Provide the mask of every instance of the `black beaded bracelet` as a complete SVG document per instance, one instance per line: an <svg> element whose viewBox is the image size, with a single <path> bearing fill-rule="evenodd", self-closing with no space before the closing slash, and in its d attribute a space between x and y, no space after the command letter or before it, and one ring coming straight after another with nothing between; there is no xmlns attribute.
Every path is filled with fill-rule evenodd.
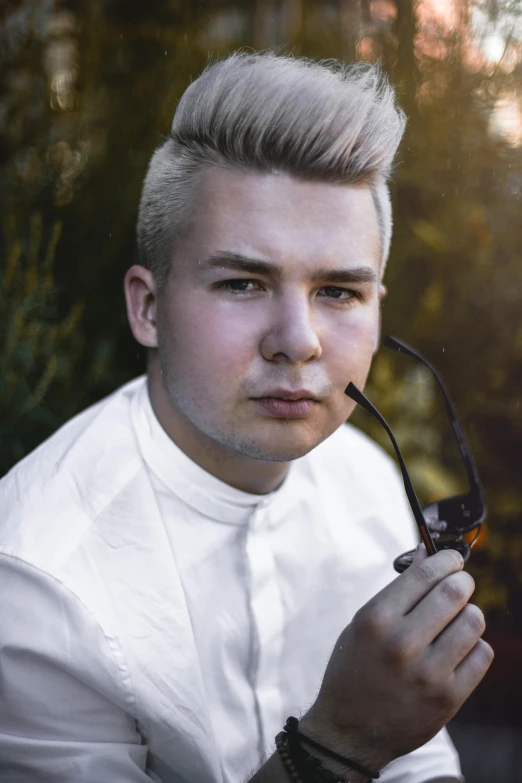
<svg viewBox="0 0 522 783"><path fill-rule="evenodd" d="M277 750L281 758L283 764L291 780L295 783L349 783L323 767L319 760L311 756L299 745L299 741L297 737L291 737L285 731L281 731L275 738Z"/></svg>
<svg viewBox="0 0 522 783"><path fill-rule="evenodd" d="M281 731L275 738L276 747L287 772L291 780L295 783L302 783L301 778L300 778L292 759L286 747L286 741L287 735L285 731Z"/></svg>
<svg viewBox="0 0 522 783"><path fill-rule="evenodd" d="M287 744L293 760L298 771L304 783L350 783L324 767L320 760L310 754L305 748L301 746L298 736L294 734L287 734Z"/></svg>
<svg viewBox="0 0 522 783"><path fill-rule="evenodd" d="M326 756L360 773L370 780L378 780L381 774L373 772L357 762L346 758L329 749L300 733L298 729L299 721L294 717L289 717L283 730L290 736L294 736L320 751Z"/></svg>

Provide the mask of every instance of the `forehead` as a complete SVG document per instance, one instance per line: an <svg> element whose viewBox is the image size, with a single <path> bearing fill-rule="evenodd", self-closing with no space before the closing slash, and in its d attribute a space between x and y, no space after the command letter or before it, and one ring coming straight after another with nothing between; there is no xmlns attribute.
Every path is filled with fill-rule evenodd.
<svg viewBox="0 0 522 783"><path fill-rule="evenodd" d="M294 267L304 271L312 271L314 266L348 264L372 266L377 272L380 264L380 239L376 212L370 188L299 180L288 175L272 173L268 174L246 173L214 167L205 171L198 186L189 227L184 244L188 244L188 253L181 254L188 260L195 255L200 258L219 251L231 251L268 259L289 271Z"/></svg>

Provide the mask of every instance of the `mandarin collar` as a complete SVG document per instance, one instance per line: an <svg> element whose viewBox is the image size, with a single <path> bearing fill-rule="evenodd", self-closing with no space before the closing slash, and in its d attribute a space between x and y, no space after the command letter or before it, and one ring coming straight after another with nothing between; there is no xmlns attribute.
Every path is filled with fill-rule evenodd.
<svg viewBox="0 0 522 783"><path fill-rule="evenodd" d="M149 467L170 490L188 505L204 515L223 523L236 524L244 524L248 522L253 512L258 509L269 508L283 510L291 501L295 465L292 463L286 476L279 488L267 494L259 495L248 493L235 488L213 476L187 456L167 434L157 418L151 404L145 375L132 401L131 414L134 427L142 455Z"/></svg>

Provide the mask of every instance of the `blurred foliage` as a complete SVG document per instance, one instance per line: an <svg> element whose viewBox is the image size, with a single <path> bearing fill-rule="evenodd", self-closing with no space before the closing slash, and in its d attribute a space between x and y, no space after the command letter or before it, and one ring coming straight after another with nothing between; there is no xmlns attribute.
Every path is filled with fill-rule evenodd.
<svg viewBox="0 0 522 783"><path fill-rule="evenodd" d="M25 241L17 238L13 221L7 221L4 231L7 240L5 262L0 279L0 364L2 371L0 378L0 470L2 474L65 420L77 412L82 393L74 372L80 354L84 349L81 318L84 305L78 301L63 318L57 308L57 286L53 271L54 258L62 227L60 223L53 224L45 247L42 237L43 229L41 215L33 214ZM101 340L95 355L91 356L89 385L107 373L107 362L110 353L107 341ZM46 401L54 396L61 399L60 408L54 412Z"/></svg>
<svg viewBox="0 0 522 783"><path fill-rule="evenodd" d="M487 538L473 552L469 568L477 579L479 604L486 608L490 628L519 633L522 626L522 488L519 477L522 449L522 320L520 316L522 227L520 218L522 181L522 10L518 0L456 0L440 5L422 0L125 0L9 0L2 5L0 72L0 197L8 215L0 242L3 272L0 320L2 374L0 392L2 435L1 473L74 413L144 370L144 355L131 340L124 313L121 282L125 270L135 259L134 223L141 182L152 151L168 131L175 102L208 60L240 46L271 47L313 57L382 60L410 120L391 183L395 212L395 234L386 280L390 293L384 305L384 332L393 332L422 351L443 373L457 406L484 483L489 512ZM421 498L425 501L461 489L463 479L458 452L437 393L427 376L406 358L381 352L376 359L367 391L396 432ZM353 419L389 449L386 437L363 411L357 411Z"/></svg>

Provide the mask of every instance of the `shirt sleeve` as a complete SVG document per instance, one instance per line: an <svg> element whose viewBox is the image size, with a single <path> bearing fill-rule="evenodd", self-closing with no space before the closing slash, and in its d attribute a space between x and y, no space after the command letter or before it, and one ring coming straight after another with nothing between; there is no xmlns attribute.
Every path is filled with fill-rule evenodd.
<svg viewBox="0 0 522 783"><path fill-rule="evenodd" d="M380 779L382 783L423 783L445 777L457 780L464 781L457 752L446 729L443 729L427 743L414 751L393 761L382 771Z"/></svg>
<svg viewBox="0 0 522 783"><path fill-rule="evenodd" d="M126 674L113 643L80 600L60 582L21 560L9 555L0 554L0 779L6 783L151 783L146 771L147 746L143 745L134 720L126 709L130 697L124 685Z"/></svg>

